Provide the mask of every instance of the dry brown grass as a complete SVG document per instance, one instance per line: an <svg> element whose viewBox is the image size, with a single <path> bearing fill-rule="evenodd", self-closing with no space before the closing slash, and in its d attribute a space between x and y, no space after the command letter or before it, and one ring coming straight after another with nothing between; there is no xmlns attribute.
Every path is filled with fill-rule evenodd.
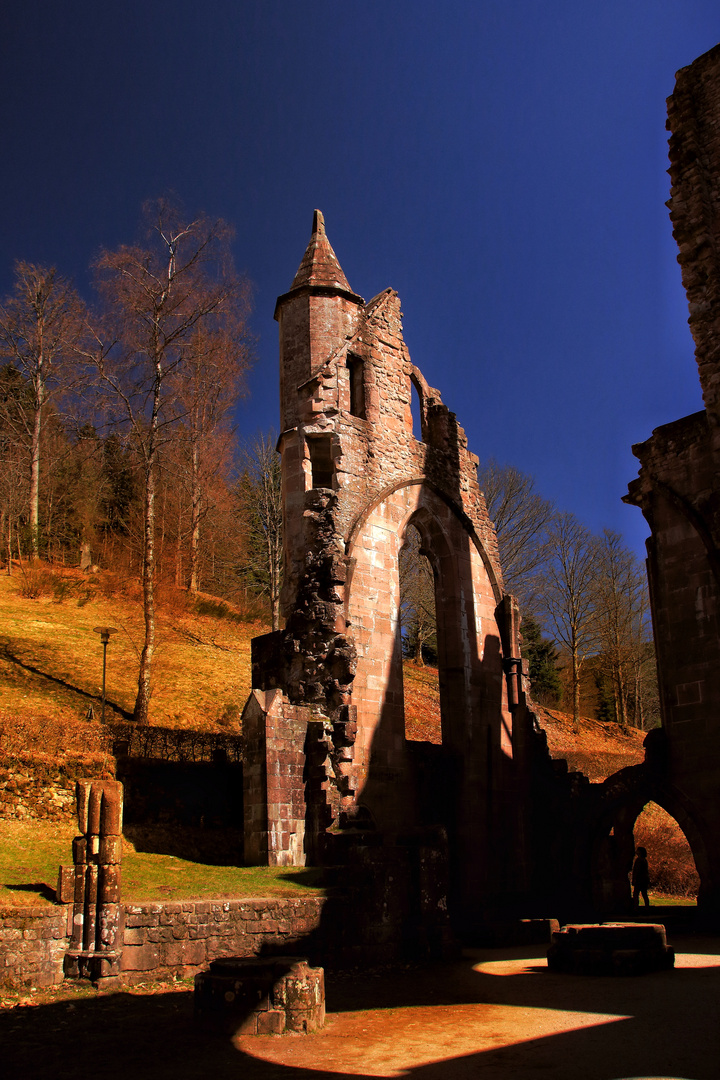
<svg viewBox="0 0 720 1080"><path fill-rule="evenodd" d="M440 712L438 669L428 666L421 666L412 661L405 661L403 665L403 675L405 702L405 732L407 740L416 741L426 741L438 744L442 743Z"/></svg>
<svg viewBox="0 0 720 1080"><path fill-rule="evenodd" d="M651 887L653 891L673 897L696 897L699 886L699 877L688 841L677 822L655 803L648 803L636 821L634 833L636 845L642 845L647 849L650 868Z"/></svg>
<svg viewBox="0 0 720 1080"><path fill-rule="evenodd" d="M112 705L131 713L134 704L139 655L143 638L142 608L138 585L105 572L89 577L74 571L59 571L41 566L0 578L0 713L23 724L33 723L49 732L50 721L66 725L85 716L91 703L98 718L102 675L102 648L95 626L108 625L117 628L107 651L107 719L121 719L121 712L114 713ZM183 591L161 586L158 591L157 644L149 722L158 725L213 730L228 729L227 718L243 705L250 689L250 639L268 629L261 621L243 621L243 612L207 597L202 614L195 613L196 600Z"/></svg>
<svg viewBox="0 0 720 1080"><path fill-rule="evenodd" d="M644 759L643 741L646 733L630 727L625 734L616 723L607 723L584 717L580 719L580 733L576 735L572 730L572 716L558 710L535 706L539 721L548 738L548 747L553 758L566 758L570 770L583 772L592 782L599 782L624 767L641 763Z"/></svg>

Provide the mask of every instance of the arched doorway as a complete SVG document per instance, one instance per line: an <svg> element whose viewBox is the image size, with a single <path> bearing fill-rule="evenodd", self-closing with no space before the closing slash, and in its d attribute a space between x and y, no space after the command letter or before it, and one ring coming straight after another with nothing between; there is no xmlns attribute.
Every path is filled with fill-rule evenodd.
<svg viewBox="0 0 720 1080"><path fill-rule="evenodd" d="M635 821L634 830L634 847L641 845L647 849L650 871L650 904L665 903L696 903L700 880L692 850L687 838L675 818L655 802L650 801L643 808Z"/></svg>
<svg viewBox="0 0 720 1080"><path fill-rule="evenodd" d="M594 795L597 800L590 844L590 870L592 902L595 909L605 913L628 911L632 906L630 875L637 846L646 847L650 868L650 900L671 905L676 896L680 902L697 897L702 903L702 895L711 891L710 872L704 837L690 805L680 792L643 764L624 769L608 778Z"/></svg>

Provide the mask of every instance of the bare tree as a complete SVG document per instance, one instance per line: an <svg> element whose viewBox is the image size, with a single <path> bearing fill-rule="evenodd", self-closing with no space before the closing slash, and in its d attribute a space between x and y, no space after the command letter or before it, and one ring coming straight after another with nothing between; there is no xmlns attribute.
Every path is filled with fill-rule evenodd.
<svg viewBox="0 0 720 1080"><path fill-rule="evenodd" d="M634 553L625 546L619 533L605 529L597 543L594 567L594 582L600 670L608 679L612 688L615 718L624 730L628 724L628 703L634 698L635 721L642 727L643 700L642 695L645 670L647 666L649 641L647 589L644 571Z"/></svg>
<svg viewBox="0 0 720 1080"><path fill-rule="evenodd" d="M533 576L544 560L547 531L557 514L554 504L536 493L534 478L510 466L502 466L492 458L480 465L478 471L478 480L485 497L489 515L495 526L504 581L508 590L515 593L526 606L531 599L531 584Z"/></svg>
<svg viewBox="0 0 720 1080"><path fill-rule="evenodd" d="M400 602L401 621L407 649L412 655L414 662L420 665L424 664L423 649L433 645L437 648L437 628L435 598L434 576L430 562L422 551L420 533L411 525L407 528L405 544L401 550L399 558Z"/></svg>
<svg viewBox="0 0 720 1080"><path fill-rule="evenodd" d="M94 358L98 384L118 422L123 424L141 463L144 495L143 582L145 636L140 665L134 715L136 722L147 723L151 689L151 670L155 644L155 551L157 455L187 415L183 383L194 343L205 326L211 329L232 317L245 288L233 271L229 253L230 232L224 223L201 216L191 220L165 199L145 206L146 243L123 246L112 252L103 252L95 263L97 287L104 302L104 320Z"/></svg>
<svg viewBox="0 0 720 1080"><path fill-rule="evenodd" d="M49 402L68 390L71 379L70 372L84 328L84 305L70 283L55 270L20 261L15 266L14 290L0 305L0 353L28 382L31 392L28 410L15 413L15 422L25 425L30 456L28 508L31 550L35 556L39 551L39 514L43 427Z"/></svg>
<svg viewBox="0 0 720 1080"><path fill-rule="evenodd" d="M196 592L199 586L201 526L210 508L209 494L213 478L229 473L229 455L234 436L229 421L231 412L245 388L245 377L251 361L246 319L249 309L249 290L247 284L237 295L233 307L222 320L214 319L209 326L207 321L197 328L191 339L183 368L180 393L184 404L184 438L181 444L186 464L185 475L190 504L190 590Z"/></svg>
<svg viewBox="0 0 720 1080"><path fill-rule="evenodd" d="M282 582L283 556L283 521L280 458L275 447L277 436L272 431L257 436L245 449L241 474L237 486L237 502L244 529L242 561L240 567L241 575L254 591L267 596L270 606L273 630L278 630L280 623L280 593Z"/></svg>
<svg viewBox="0 0 720 1080"><path fill-rule="evenodd" d="M542 567L537 572L535 585L545 619L555 638L567 651L570 658L573 702L573 731L579 733L580 697L580 673L585 659L598 645L597 593L595 575L597 548L596 538L571 514L564 513L557 516L549 528Z"/></svg>

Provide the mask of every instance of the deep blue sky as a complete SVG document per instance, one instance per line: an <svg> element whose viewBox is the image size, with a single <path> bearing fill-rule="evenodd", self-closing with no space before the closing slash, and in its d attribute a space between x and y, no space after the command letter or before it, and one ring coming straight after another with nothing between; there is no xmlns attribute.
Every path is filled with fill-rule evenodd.
<svg viewBox="0 0 720 1080"><path fill-rule="evenodd" d="M309 238L313 208L323 209L331 241L353 289L368 299L389 285L401 294L411 357L458 415L474 451L534 474L540 491L596 529L617 528L639 553L646 530L639 511L619 503L637 464L629 449L659 425L702 407L686 310L665 201L668 197L666 107L677 70L720 41L719 0L367 0L126 0L112 5L82 0L28 0L6 6L0 21L0 112L4 151L0 182L3 227L0 231L0 293L9 290L16 257L56 265L88 292L88 261L100 249L134 238L142 201L173 189L189 208L224 217L236 226L236 262L255 282L257 362L239 424L246 433L278 424L275 297L288 288Z"/></svg>

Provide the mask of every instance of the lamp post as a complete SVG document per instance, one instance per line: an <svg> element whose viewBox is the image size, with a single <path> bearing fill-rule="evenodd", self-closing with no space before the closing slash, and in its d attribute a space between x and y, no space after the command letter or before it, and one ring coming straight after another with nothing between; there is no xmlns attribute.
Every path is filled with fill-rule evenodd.
<svg viewBox="0 0 720 1080"><path fill-rule="evenodd" d="M117 629L109 626L94 627L94 632L99 633L103 649L103 665L102 688L102 706L101 723L104 723L105 715L106 687L106 658L107 646L110 640L111 635L117 632Z"/></svg>

